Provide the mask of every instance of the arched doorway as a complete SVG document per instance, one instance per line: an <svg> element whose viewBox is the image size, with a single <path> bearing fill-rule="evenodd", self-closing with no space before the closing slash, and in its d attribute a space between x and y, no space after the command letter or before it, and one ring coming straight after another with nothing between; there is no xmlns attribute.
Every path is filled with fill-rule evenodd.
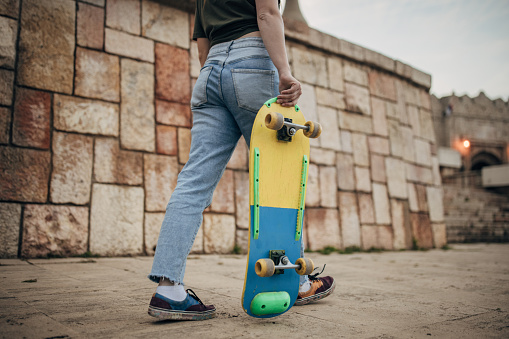
<svg viewBox="0 0 509 339"><path fill-rule="evenodd" d="M484 167L489 166L498 165L502 163L499 158L491 153L489 153L484 151L477 154L472 158L471 163L471 170L474 171L480 170Z"/></svg>

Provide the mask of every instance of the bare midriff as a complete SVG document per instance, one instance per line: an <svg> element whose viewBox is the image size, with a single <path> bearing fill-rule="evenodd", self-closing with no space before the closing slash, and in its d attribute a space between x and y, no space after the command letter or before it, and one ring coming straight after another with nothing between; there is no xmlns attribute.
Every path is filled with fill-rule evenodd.
<svg viewBox="0 0 509 339"><path fill-rule="evenodd" d="M244 35L236 39L236 40L249 37L261 37L261 35L259 31L254 31L256 32L252 32Z"/></svg>

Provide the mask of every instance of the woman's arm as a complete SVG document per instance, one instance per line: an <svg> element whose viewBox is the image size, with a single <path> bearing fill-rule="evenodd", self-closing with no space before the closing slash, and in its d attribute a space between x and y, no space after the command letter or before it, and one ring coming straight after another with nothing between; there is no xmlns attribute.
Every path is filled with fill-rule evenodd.
<svg viewBox="0 0 509 339"><path fill-rule="evenodd" d="M284 26L282 17L278 7L277 0L256 0L256 5L259 30L266 48L274 64L278 70L279 76L279 87L280 93L277 102L284 106L293 106L297 103L298 99L302 93L301 88L301 84L292 76L286 53L284 31Z"/></svg>
<svg viewBox="0 0 509 339"><path fill-rule="evenodd" d="M208 39L206 38L198 38L197 41L198 51L198 55L201 66L202 67L203 67L207 58L210 48L210 43Z"/></svg>

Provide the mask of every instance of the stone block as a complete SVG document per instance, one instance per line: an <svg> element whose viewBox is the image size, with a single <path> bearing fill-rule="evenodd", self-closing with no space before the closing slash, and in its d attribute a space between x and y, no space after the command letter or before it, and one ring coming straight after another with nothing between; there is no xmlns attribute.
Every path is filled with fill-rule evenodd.
<svg viewBox="0 0 509 339"><path fill-rule="evenodd" d="M364 87L355 84L345 83L345 94L346 110L352 112L359 113L367 115L371 115L371 108L370 97L368 89Z"/></svg>
<svg viewBox="0 0 509 339"><path fill-rule="evenodd" d="M362 166L369 166L369 153L368 148L367 139L366 135L357 133L352 133L352 141L354 160L354 164Z"/></svg>
<svg viewBox="0 0 509 339"><path fill-rule="evenodd" d="M76 48L76 67L75 90L75 94L81 96L115 102L119 102L119 58L105 53L81 48Z"/></svg>
<svg viewBox="0 0 509 339"><path fill-rule="evenodd" d="M320 185L319 166L314 164L310 164L308 170L308 174L306 194L306 198L305 203L306 207L320 207L320 200L321 194L320 189Z"/></svg>
<svg viewBox="0 0 509 339"><path fill-rule="evenodd" d="M355 193L345 192L340 191L338 195L339 195L339 205L343 246L345 247L356 246L360 247L361 243L361 235L358 211L357 208L357 199Z"/></svg>
<svg viewBox="0 0 509 339"><path fill-rule="evenodd" d="M250 216L249 193L249 176L248 172L240 171L234 171L235 197L235 210L236 222L237 228L245 229L249 229Z"/></svg>
<svg viewBox="0 0 509 339"><path fill-rule="evenodd" d="M404 201L393 199L391 199L392 230L393 234L393 247L395 250L408 249L412 248L412 233L411 229L409 216L408 203Z"/></svg>
<svg viewBox="0 0 509 339"><path fill-rule="evenodd" d="M144 195L143 188L100 184L93 184L93 197L91 206L90 229L90 242L89 247L91 252L101 255L108 256L137 255L142 253L143 241Z"/></svg>
<svg viewBox="0 0 509 339"><path fill-rule="evenodd" d="M50 198L53 203L70 203L80 205L88 204L90 200L90 192L92 175L93 159L93 138L83 135L54 132L52 148L53 154L53 161L50 190Z"/></svg>
<svg viewBox="0 0 509 339"><path fill-rule="evenodd" d="M213 194L213 198L210 207L210 211L214 212L223 213L228 213L233 214L235 211L235 199L234 176L232 170L225 170L222 177L219 182Z"/></svg>
<svg viewBox="0 0 509 339"><path fill-rule="evenodd" d="M435 248L441 248L446 245L447 245L447 239L446 224L442 223L432 223L431 228L432 228L433 242Z"/></svg>
<svg viewBox="0 0 509 339"><path fill-rule="evenodd" d="M246 143L244 138L242 136L239 140L230 160L227 165L227 168L232 169L245 170L249 170L249 150Z"/></svg>
<svg viewBox="0 0 509 339"><path fill-rule="evenodd" d="M122 59L121 64L121 72L122 76L121 87L121 118L120 139L122 147L128 149L152 152L155 152L155 130L154 97L154 65L127 59Z"/></svg>
<svg viewBox="0 0 509 339"><path fill-rule="evenodd" d="M16 258L18 255L18 250L20 229L21 211L21 204L0 203L0 258Z"/></svg>
<svg viewBox="0 0 509 339"><path fill-rule="evenodd" d="M4 69L0 69L0 105L11 106L13 97L14 79L14 72Z"/></svg>
<svg viewBox="0 0 509 339"><path fill-rule="evenodd" d="M71 94L73 89L75 42L75 13L76 5L74 1L62 0L25 0L21 12L21 27L18 50L18 63L17 84L62 93Z"/></svg>
<svg viewBox="0 0 509 339"><path fill-rule="evenodd" d="M144 229L144 233L145 249L147 255L154 255L162 223L164 219L165 213L145 213Z"/></svg>
<svg viewBox="0 0 509 339"><path fill-rule="evenodd" d="M364 70L363 70L359 64L355 64L350 62L345 62L344 65L344 79L349 82L357 84L361 86L367 87L368 85L368 73Z"/></svg>
<svg viewBox="0 0 509 339"><path fill-rule="evenodd" d="M178 155L177 138L177 128L172 126L158 125L156 127L156 152L160 154L171 155Z"/></svg>
<svg viewBox="0 0 509 339"><path fill-rule="evenodd" d="M317 109L319 123L323 126L328 126L328 128L324 128L320 137L320 143L322 148L330 149L338 151L342 150L341 149L341 145L340 132L338 128L338 122L337 111L331 108L322 106L318 106L318 111Z"/></svg>
<svg viewBox="0 0 509 339"><path fill-rule="evenodd" d="M343 130L341 132L341 141L342 151L348 153L353 153L353 150L351 138L351 132Z"/></svg>
<svg viewBox="0 0 509 339"><path fill-rule="evenodd" d="M19 8L19 4L20 0L3 0L1 1L0 2L0 15L5 15L14 18L18 18Z"/></svg>
<svg viewBox="0 0 509 339"><path fill-rule="evenodd" d="M407 104L411 104L416 106L420 106L420 97L418 89L415 87L406 83L403 83L403 85L404 97Z"/></svg>
<svg viewBox="0 0 509 339"><path fill-rule="evenodd" d="M381 225L383 226L375 226L377 227L378 239L378 245L380 249L387 250L392 250L394 249L393 244L393 230L391 226L385 225Z"/></svg>
<svg viewBox="0 0 509 339"><path fill-rule="evenodd" d="M423 90L419 90L421 107L429 111L433 110L432 109L431 104L431 97L429 91Z"/></svg>
<svg viewBox="0 0 509 339"><path fill-rule="evenodd" d="M365 54L366 62L373 65L392 72L395 71L396 66L395 65L395 61L392 59L384 55L368 49L365 49Z"/></svg>
<svg viewBox="0 0 509 339"><path fill-rule="evenodd" d="M402 126L400 127L401 137L403 141L403 159L408 162L412 162L411 163L415 162L416 156L414 140L413 133L411 128L406 126Z"/></svg>
<svg viewBox="0 0 509 339"><path fill-rule="evenodd" d="M341 59L333 57L327 58L328 66L329 85L331 89L339 91L344 91L343 68Z"/></svg>
<svg viewBox="0 0 509 339"><path fill-rule="evenodd" d="M411 183L407 183L408 193L409 210L412 212L418 212L419 210L419 206L418 202L417 193L415 185Z"/></svg>
<svg viewBox="0 0 509 339"><path fill-rule="evenodd" d="M428 74L414 68L412 68L412 73L411 77L412 81L413 81L418 84L425 87L426 89L430 89L431 87L431 75Z"/></svg>
<svg viewBox="0 0 509 339"><path fill-rule="evenodd" d="M46 92L31 90L30 89L18 88L16 94L16 98L14 107L13 126L13 143L20 146L48 149L50 145L50 121L51 95Z"/></svg>
<svg viewBox="0 0 509 339"><path fill-rule="evenodd" d="M119 136L119 105L96 100L83 99L77 97L55 94L53 102L54 122L54 127L59 130L73 132L111 136Z"/></svg>
<svg viewBox="0 0 509 339"><path fill-rule="evenodd" d="M311 208L306 209L304 214L305 224L308 246L309 250L320 250L329 246L336 248L341 248L342 246L339 218L337 209Z"/></svg>
<svg viewBox="0 0 509 339"><path fill-rule="evenodd" d="M361 224L374 224L375 222L375 215L373 202L372 195L370 194L358 193L357 196L358 196L358 200L360 220Z"/></svg>
<svg viewBox="0 0 509 339"><path fill-rule="evenodd" d="M104 43L104 9L78 2L77 25L77 43L79 46L102 50Z"/></svg>
<svg viewBox="0 0 509 339"><path fill-rule="evenodd" d="M382 184L373 183L373 200L375 212L375 218L377 224L391 224L391 218L389 208L389 201L387 193L387 186Z"/></svg>
<svg viewBox="0 0 509 339"><path fill-rule="evenodd" d="M380 155L374 154L373 153L370 157L371 163L371 176L373 181L382 183L386 183L385 157Z"/></svg>
<svg viewBox="0 0 509 339"><path fill-rule="evenodd" d="M404 142L401 130L398 122L397 121L389 120L389 137L391 149L391 154L396 157L402 157L404 152L403 144Z"/></svg>
<svg viewBox="0 0 509 339"><path fill-rule="evenodd" d="M395 121L399 121L403 124L403 120L401 115L400 108L398 103L394 103L389 101L385 101L385 106L386 114L387 118L397 120Z"/></svg>
<svg viewBox="0 0 509 339"><path fill-rule="evenodd" d="M337 183L338 181L338 188L341 190L355 190L354 167L354 161L352 155L341 153L337 153L337 161L336 165L338 178Z"/></svg>
<svg viewBox="0 0 509 339"><path fill-rule="evenodd" d="M155 50L156 90L156 97L162 99L173 102L177 102L188 105L191 98L191 90L189 72L189 51L184 49L159 43L156 43Z"/></svg>
<svg viewBox="0 0 509 339"><path fill-rule="evenodd" d="M388 156L385 160L386 173L387 177L387 185L389 194L391 198L407 199L408 196L407 191L406 177L405 170L405 164L402 160L393 158Z"/></svg>
<svg viewBox="0 0 509 339"><path fill-rule="evenodd" d="M191 127L192 123L192 115L189 103L183 104L165 101L156 99L156 120L158 123L175 126L186 127Z"/></svg>
<svg viewBox="0 0 509 339"><path fill-rule="evenodd" d="M114 54L152 63L154 62L154 42L151 40L136 36L112 29L106 28L105 31L105 51Z"/></svg>
<svg viewBox="0 0 509 339"><path fill-rule="evenodd" d="M87 252L88 238L88 229L89 211L88 207L43 205L27 205L24 210L23 225L23 238L21 248L21 255L26 258L43 257L50 255L63 256L79 255Z"/></svg>
<svg viewBox="0 0 509 339"><path fill-rule="evenodd" d="M396 102L397 100L395 80L393 77L377 71L369 71L369 88L371 95L377 96L383 98Z"/></svg>
<svg viewBox="0 0 509 339"><path fill-rule="evenodd" d="M6 147L0 146L0 173L3 173L0 177L0 200L6 200L28 202L46 202L47 198L48 186L50 171L51 154L45 151L41 151L19 148Z"/></svg>
<svg viewBox="0 0 509 339"><path fill-rule="evenodd" d="M375 153L383 155L389 155L390 153L390 144L388 139L375 136L369 136L368 138L368 142L369 150L371 153Z"/></svg>
<svg viewBox="0 0 509 339"><path fill-rule="evenodd" d="M320 204L322 207L337 208L337 172L335 167L327 166L322 166L319 171L320 181Z"/></svg>
<svg viewBox="0 0 509 339"><path fill-rule="evenodd" d="M373 97L371 99L371 106L373 122L373 132L374 134L387 137L388 135L388 129L386 115L386 101Z"/></svg>
<svg viewBox="0 0 509 339"><path fill-rule="evenodd" d="M141 185L143 182L143 154L136 152L121 150L117 139L101 138L95 139L94 156L94 180L101 183L110 183L130 185Z"/></svg>
<svg viewBox="0 0 509 339"><path fill-rule="evenodd" d="M415 139L414 141L415 153L415 162L420 165L431 167L431 150L429 142L419 139Z"/></svg>
<svg viewBox="0 0 509 339"><path fill-rule="evenodd" d="M291 48L292 60L292 66L293 74L296 78L301 79L305 82L324 87L328 87L327 60L327 58L321 54L310 50L293 47Z"/></svg>
<svg viewBox="0 0 509 339"><path fill-rule="evenodd" d="M340 48L339 46L340 54L341 54L353 59L361 62L365 60L365 48L347 41L345 40L339 40Z"/></svg>
<svg viewBox="0 0 509 339"><path fill-rule="evenodd" d="M176 157L151 154L144 154L144 176L145 198L145 210L150 212L165 211L170 197L176 186L179 169Z"/></svg>
<svg viewBox="0 0 509 339"><path fill-rule="evenodd" d="M432 184L433 180L433 177L431 169L429 168L418 166L406 163L406 172L407 180L409 181L426 184Z"/></svg>
<svg viewBox="0 0 509 339"><path fill-rule="evenodd" d="M191 39L189 27L190 23L188 13L169 6L152 1L148 1L144 0L142 8L142 35L154 40L187 49L190 47L190 41Z"/></svg>
<svg viewBox="0 0 509 339"><path fill-rule="evenodd" d="M412 71L412 67L406 64L405 64L398 60L396 60L395 63L395 68L396 74L400 75L405 78L411 78Z"/></svg>
<svg viewBox="0 0 509 339"><path fill-rule="evenodd" d="M17 21L15 20L4 17L0 17L0 67L6 67L4 68L14 69L15 65L16 55L17 25Z"/></svg>
<svg viewBox="0 0 509 339"><path fill-rule="evenodd" d="M244 229L236 229L236 237L235 241L236 245L240 250L241 255L242 254L246 254L248 253L249 245L249 231Z"/></svg>
<svg viewBox="0 0 509 339"><path fill-rule="evenodd" d="M377 226L371 225L362 225L361 228L361 235L362 243L361 248L364 250L374 249L379 248L378 243L378 230Z"/></svg>
<svg viewBox="0 0 509 339"><path fill-rule="evenodd" d="M357 167L356 165L355 169L356 189L357 191L366 192L371 192L371 185L370 170L369 168L361 167Z"/></svg>
<svg viewBox="0 0 509 339"><path fill-rule="evenodd" d="M417 213L410 213L410 217L413 235L413 240L419 248L433 248L433 237L429 217L427 214Z"/></svg>
<svg viewBox="0 0 509 339"><path fill-rule="evenodd" d="M405 91L405 83L401 80L396 80L395 85L396 83L396 91L397 97L396 110L394 111L395 115L397 111L399 116L399 120L404 124L408 124L407 108L406 104Z"/></svg>
<svg viewBox="0 0 509 339"><path fill-rule="evenodd" d="M183 128L178 128L178 159L180 164L185 164L189 160L189 156L191 145L191 129Z"/></svg>
<svg viewBox="0 0 509 339"><path fill-rule="evenodd" d="M141 9L139 0L108 0L106 4L106 26L136 35L140 35L140 17Z"/></svg>
<svg viewBox="0 0 509 339"><path fill-rule="evenodd" d="M317 100L316 95L315 86L310 85L302 82L302 94L299 99L298 104L303 114L306 118L306 120L318 121L317 106Z"/></svg>
<svg viewBox="0 0 509 339"><path fill-rule="evenodd" d="M373 122L371 117L349 112L339 111L339 125L342 130L346 129L347 130L355 132L359 132L367 134L373 134Z"/></svg>
<svg viewBox="0 0 509 339"><path fill-rule="evenodd" d="M310 154L310 162L315 164L324 165L331 165L331 166L335 165L336 161L336 154L334 151L330 150L326 150L321 148L311 147Z"/></svg>
<svg viewBox="0 0 509 339"><path fill-rule="evenodd" d="M419 121L420 127L421 137L431 142L435 142L435 135L433 122L431 113L432 112L421 109L419 111Z"/></svg>
<svg viewBox="0 0 509 339"><path fill-rule="evenodd" d="M235 245L235 239L236 233L235 220L234 216L226 214L214 214L206 213L203 220L204 244L204 253L227 254L231 253Z"/></svg>
<svg viewBox="0 0 509 339"><path fill-rule="evenodd" d="M0 144L8 144L9 142L10 135L11 115L11 110L8 108L4 107L0 107Z"/></svg>
<svg viewBox="0 0 509 339"><path fill-rule="evenodd" d="M427 198L429 209L429 214L431 222L439 223L444 221L444 215L443 194L442 189L438 187L431 187L426 187L427 193Z"/></svg>
<svg viewBox="0 0 509 339"><path fill-rule="evenodd" d="M344 94L333 90L327 89L320 87L315 87L316 93L316 100L320 105L325 106L331 107L337 109L346 109L345 103Z"/></svg>

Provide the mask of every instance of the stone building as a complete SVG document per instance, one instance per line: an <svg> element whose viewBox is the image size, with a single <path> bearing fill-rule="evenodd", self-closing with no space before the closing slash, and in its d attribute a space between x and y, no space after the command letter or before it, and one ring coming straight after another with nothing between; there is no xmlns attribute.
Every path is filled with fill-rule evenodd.
<svg viewBox="0 0 509 339"><path fill-rule="evenodd" d="M492 242L509 241L509 104L501 99L491 100L482 91L475 99L467 96L459 97L455 95L439 98L432 96L432 110L437 142L439 149L439 161L443 180L445 218L449 242L470 242L485 241Z"/></svg>
<svg viewBox="0 0 509 339"><path fill-rule="evenodd" d="M194 1L108 0L0 0L0 257L32 257L53 255L80 255L87 251L102 255L125 255L152 254L168 199L175 186L178 174L188 157L192 117L189 107L192 86L200 71L196 43L191 41ZM304 23L288 19L285 23L289 57L294 74L303 84L302 110L309 120L318 120L324 127L322 138L312 141L305 219L305 239L310 249L317 250L327 246L396 249L443 246L446 242L441 183L429 95L431 76L401 62L310 28ZM241 140L215 193L212 205L205 211L203 224L193 248L195 253L229 253L236 247L245 250L248 234L248 158L246 143Z"/></svg>

